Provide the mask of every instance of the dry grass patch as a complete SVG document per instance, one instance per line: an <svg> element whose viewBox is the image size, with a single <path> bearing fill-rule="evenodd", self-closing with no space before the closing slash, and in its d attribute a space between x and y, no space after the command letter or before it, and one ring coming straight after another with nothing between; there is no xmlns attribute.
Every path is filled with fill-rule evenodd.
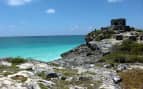
<svg viewBox="0 0 143 89"><path fill-rule="evenodd" d="M13 77L10 77L14 80L16 80L20 82L25 82L27 79L28 78L21 75L17 75Z"/></svg>
<svg viewBox="0 0 143 89"><path fill-rule="evenodd" d="M119 74L123 80L121 84L123 88L124 89L143 89L143 70L139 69L131 69L133 70L128 70L124 72L122 72Z"/></svg>

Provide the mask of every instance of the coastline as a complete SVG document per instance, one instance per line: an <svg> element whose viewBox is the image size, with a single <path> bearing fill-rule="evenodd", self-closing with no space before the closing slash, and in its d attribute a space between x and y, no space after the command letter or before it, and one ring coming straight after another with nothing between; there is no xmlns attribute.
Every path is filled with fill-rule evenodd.
<svg viewBox="0 0 143 89"><path fill-rule="evenodd" d="M15 58L8 58L0 60L0 74L0 88L5 88L11 89L8 87L13 87L13 89L69 89L127 89L125 88L132 89L130 88L142 89L143 71L143 55L142 57L143 49L142 51L143 47L142 31L139 31L134 29L127 26L129 28L127 29L116 30L115 28L109 29L111 27L103 28L101 29L103 30L94 31L88 34L85 39L85 43L87 44L82 44L66 52L61 54L61 58L58 59L53 61L47 62L35 60L29 60L22 58L19 57ZM123 25L123 29L127 27ZM119 18L119 25L120 23L121 25L120 20ZM122 19L124 23L124 19Z"/></svg>

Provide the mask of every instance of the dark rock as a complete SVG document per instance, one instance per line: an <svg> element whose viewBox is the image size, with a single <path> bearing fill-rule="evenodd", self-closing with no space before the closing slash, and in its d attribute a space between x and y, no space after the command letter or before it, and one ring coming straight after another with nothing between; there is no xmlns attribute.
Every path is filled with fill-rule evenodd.
<svg viewBox="0 0 143 89"><path fill-rule="evenodd" d="M123 40L123 36L121 35L116 35L116 40Z"/></svg>
<svg viewBox="0 0 143 89"><path fill-rule="evenodd" d="M57 78L58 76L58 74L56 73L49 73L48 75L47 73L47 78Z"/></svg>
<svg viewBox="0 0 143 89"><path fill-rule="evenodd" d="M62 76L61 79L62 80L66 80L66 77Z"/></svg>
<svg viewBox="0 0 143 89"><path fill-rule="evenodd" d="M89 77L85 77L81 76L80 78L79 76L79 81L84 81L91 80L91 78Z"/></svg>

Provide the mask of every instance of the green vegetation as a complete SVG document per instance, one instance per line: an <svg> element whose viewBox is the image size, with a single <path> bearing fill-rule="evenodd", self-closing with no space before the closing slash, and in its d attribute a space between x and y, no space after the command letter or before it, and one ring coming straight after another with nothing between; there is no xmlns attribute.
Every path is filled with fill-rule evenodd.
<svg viewBox="0 0 143 89"><path fill-rule="evenodd" d="M1 70L0 74L6 76L12 74L13 74L19 71L19 69L14 65L10 67L4 66L1 65L0 68L0 72ZM4 71L6 72L1 72Z"/></svg>
<svg viewBox="0 0 143 89"><path fill-rule="evenodd" d="M54 63L50 63L52 62L46 64L53 66L58 67L61 65Z"/></svg>
<svg viewBox="0 0 143 89"><path fill-rule="evenodd" d="M89 75L88 78L84 78L87 80L81 80L83 79L79 80L77 79L77 75L78 77L86 74L90 75L94 75L96 74L91 72L87 72L84 74L80 74L82 75L78 74L78 71L74 69L56 69L55 67L54 71L57 73L61 73L63 75L61 79L55 79L57 78L50 80L55 83L56 85L53 86L56 87L58 89L69 89L69 86L74 85L72 86L76 86L87 87L87 89L97 89L95 88L99 89L98 88L101 82L92 80L92 78L89 78ZM42 72L37 75L41 77L44 79L49 80L46 76L45 73L46 72ZM48 89L48 87L44 86L46 85L40 84L39 84L41 88L42 89ZM70 80L66 80L66 78L70 78L71 77L73 78Z"/></svg>
<svg viewBox="0 0 143 89"><path fill-rule="evenodd" d="M143 29L136 29L137 32L143 32Z"/></svg>
<svg viewBox="0 0 143 89"><path fill-rule="evenodd" d="M55 72L61 73L66 76L73 76L77 75L77 70L71 69L55 69Z"/></svg>
<svg viewBox="0 0 143 89"><path fill-rule="evenodd" d="M9 62L10 62L15 65L21 64L26 62L26 59L20 57L16 57L14 58L10 58Z"/></svg>
<svg viewBox="0 0 143 89"><path fill-rule="evenodd" d="M99 41L105 39L111 38L113 35L114 34L116 33L112 30L108 30L104 31L100 30L95 30L97 31L94 31L88 34L87 36L88 38L87 39Z"/></svg>
<svg viewBox="0 0 143 89"><path fill-rule="evenodd" d="M123 72L119 73L119 74L123 80L121 84L121 85L123 88L124 89L143 89L143 70L139 69L132 69L134 70L130 70Z"/></svg>
<svg viewBox="0 0 143 89"><path fill-rule="evenodd" d="M98 87L99 87L101 82L92 80L91 79L89 80L84 81L80 80L74 80L74 79L70 81L58 80L53 81L56 83L56 87L58 87L58 89L69 89L70 84L71 85L76 86L86 87L88 89L98 89ZM91 84L92 84L92 85L91 86Z"/></svg>
<svg viewBox="0 0 143 89"><path fill-rule="evenodd" d="M117 45L113 48L113 52L112 53L105 56L99 61L101 62L116 63L130 63L139 62L143 63L143 44L138 43L130 40L125 40L122 44L117 46Z"/></svg>
<svg viewBox="0 0 143 89"><path fill-rule="evenodd" d="M48 87L41 83L39 83L40 88L43 89L50 89Z"/></svg>
<svg viewBox="0 0 143 89"><path fill-rule="evenodd" d="M43 72L36 74L39 76L43 79L47 79L47 77L44 71L41 71Z"/></svg>
<svg viewBox="0 0 143 89"><path fill-rule="evenodd" d="M6 71L7 72L3 72L2 75L7 76L12 74L14 73L10 72Z"/></svg>
<svg viewBox="0 0 143 89"><path fill-rule="evenodd" d="M4 71L6 72L1 72L0 74L4 75L5 76L12 74L13 74L19 71L19 69L16 65L23 63L25 63L27 61L23 58L18 57L14 58L9 58L7 61L13 64L11 65L13 66L7 67L9 66L4 66L0 65L0 71Z"/></svg>

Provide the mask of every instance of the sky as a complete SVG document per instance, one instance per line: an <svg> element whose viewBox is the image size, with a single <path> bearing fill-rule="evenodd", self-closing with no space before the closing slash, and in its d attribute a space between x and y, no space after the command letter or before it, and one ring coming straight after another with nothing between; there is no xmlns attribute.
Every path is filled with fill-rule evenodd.
<svg viewBox="0 0 143 89"><path fill-rule="evenodd" d="M143 28L143 0L0 0L0 36L26 36L57 35L84 35L91 31L95 28L99 29L100 27L109 26L110 24L110 20L114 18L126 18L127 20L127 24L131 26L133 26L137 28Z"/></svg>

